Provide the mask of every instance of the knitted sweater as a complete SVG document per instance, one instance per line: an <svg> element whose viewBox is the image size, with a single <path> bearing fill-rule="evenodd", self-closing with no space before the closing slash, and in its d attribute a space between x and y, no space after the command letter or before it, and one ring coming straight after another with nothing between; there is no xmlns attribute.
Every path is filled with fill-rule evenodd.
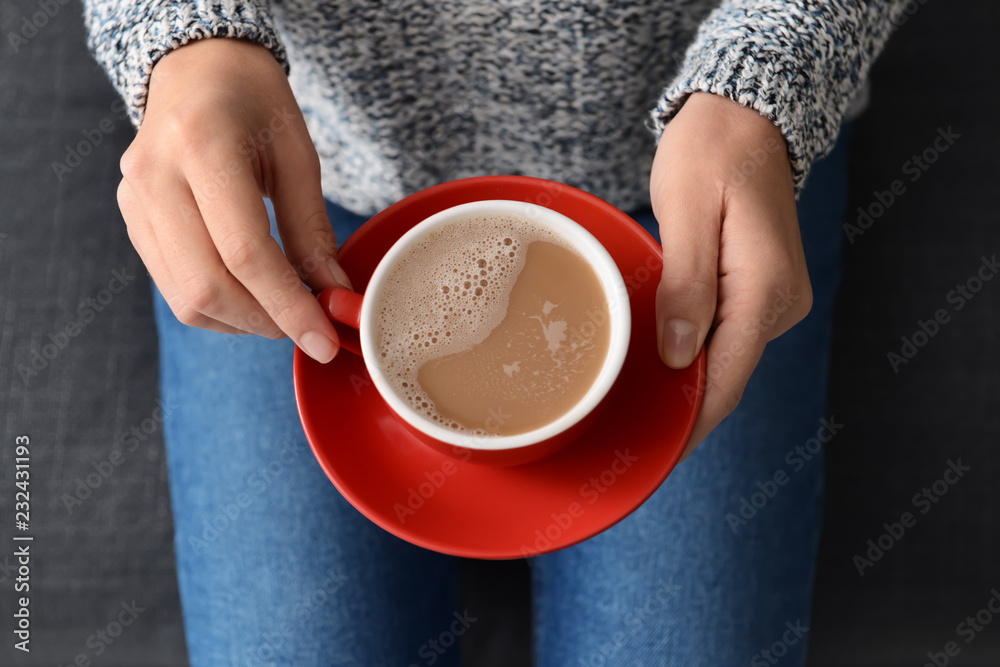
<svg viewBox="0 0 1000 667"><path fill-rule="evenodd" d="M753 107L776 124L787 140L797 190L802 187L811 164L832 147L845 112L860 93L873 60L894 27L927 0L603 0L599 2L487 0L359 0L352 2L300 0L85 0L89 46L124 99L136 126L141 125L152 67L168 51L196 39L214 36L244 38L267 47L285 68L321 159L323 191L327 198L357 212L369 215L405 196L440 182L484 174L524 174L565 182L595 194L627 211L649 203L648 178L657 136L692 91L709 91Z"/></svg>

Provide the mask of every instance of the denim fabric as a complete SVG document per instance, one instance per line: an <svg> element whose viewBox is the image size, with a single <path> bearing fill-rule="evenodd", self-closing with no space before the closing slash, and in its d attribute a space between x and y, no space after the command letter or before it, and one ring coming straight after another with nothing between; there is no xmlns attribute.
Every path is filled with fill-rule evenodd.
<svg viewBox="0 0 1000 667"><path fill-rule="evenodd" d="M375 526L351 507L328 481L307 446L293 401L291 341L219 334L180 325L156 291L163 398L176 407L165 422L179 580L189 650L193 667L235 665L457 665L460 638L469 624L458 607L456 559L410 545ZM821 444L836 428L836 418L824 412L833 299L839 275L840 226L845 195L845 136L831 156L816 165L798 207L814 295L814 307L805 321L769 345L738 408L640 509L609 530L579 545L532 560L537 665L544 667L587 665L802 665L804 658L823 489ZM330 204L330 219L341 242L363 222L362 218ZM647 211L634 216L655 235L655 223Z"/></svg>

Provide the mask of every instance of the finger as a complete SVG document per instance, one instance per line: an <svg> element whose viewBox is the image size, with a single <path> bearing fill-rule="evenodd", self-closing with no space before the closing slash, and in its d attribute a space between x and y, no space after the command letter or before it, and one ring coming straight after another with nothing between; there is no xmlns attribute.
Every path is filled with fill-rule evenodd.
<svg viewBox="0 0 1000 667"><path fill-rule="evenodd" d="M246 334L247 332L196 312L188 306L181 296L167 264L163 259L155 233L149 222L142 204L126 180L122 180L118 190L118 203L124 217L129 238L150 274L160 292L178 319L190 325L222 333L237 334Z"/></svg>
<svg viewBox="0 0 1000 667"><path fill-rule="evenodd" d="M341 286L353 289L350 280L337 260L336 239L327 215L321 187L319 159L301 117L297 116L294 122L302 125L301 129L292 128L282 141L274 144L273 199L277 224L286 256L295 268L300 278L313 289L318 291L330 287Z"/></svg>
<svg viewBox="0 0 1000 667"><path fill-rule="evenodd" d="M764 264L761 275L749 277L749 282L767 286L760 289L751 288L745 292L733 294L736 290L725 284L721 291L728 296L720 306L718 323L708 342L705 393L699 417L681 459L685 460L713 429L738 406L746 386L764 351L766 344L803 318L802 304L811 298L807 279L802 287L788 287L787 283L781 283ZM725 276L722 281L743 279Z"/></svg>
<svg viewBox="0 0 1000 667"><path fill-rule="evenodd" d="M695 359L710 329L716 309L720 226L720 206L717 199L669 173L658 179L659 191L654 193L655 213L659 224L663 254L663 268L656 296L657 337L660 356L664 363L673 368L686 368Z"/></svg>
<svg viewBox="0 0 1000 667"><path fill-rule="evenodd" d="M180 321L188 325L201 327L211 319L237 329L272 338L282 338L284 334L241 283L232 276L223 262L207 229L188 185L179 175L169 174L144 183L147 194L145 207L162 256L170 271L177 293L177 298L184 303L175 313Z"/></svg>
<svg viewBox="0 0 1000 667"><path fill-rule="evenodd" d="M765 349L765 345L805 317L811 305L811 289L806 272L794 253L773 238L766 246L772 250L766 251L755 248L752 254L757 260L745 270L724 272L719 279L720 301L716 313L715 328L708 343L705 393L700 414L681 460L685 459L719 423L737 407L747 384ZM723 269L729 262L727 254L744 241L727 237ZM726 221L735 229L747 228L732 215Z"/></svg>
<svg viewBox="0 0 1000 667"><path fill-rule="evenodd" d="M240 169L230 169L233 151L223 150L214 154L209 153L185 174L193 187L193 193L209 234L229 272L248 290L276 324L307 354L323 364L331 360L339 350L339 341L335 330L316 299L304 285L276 242L270 235L270 227L263 200L246 164ZM223 173L231 174L224 189L206 187Z"/></svg>
<svg viewBox="0 0 1000 667"><path fill-rule="evenodd" d="M755 335L751 328L744 325L752 320L755 307L749 307L733 314L718 325L708 343L705 392L701 409L690 439L681 458L685 460L690 454L721 421L735 409L741 399L745 387L763 352L766 341L759 331Z"/></svg>

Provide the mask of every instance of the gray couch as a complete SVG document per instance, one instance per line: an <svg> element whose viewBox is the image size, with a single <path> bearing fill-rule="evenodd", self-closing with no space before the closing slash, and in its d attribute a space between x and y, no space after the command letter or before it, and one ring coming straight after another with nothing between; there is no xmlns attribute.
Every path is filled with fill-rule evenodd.
<svg viewBox="0 0 1000 667"><path fill-rule="evenodd" d="M828 449L828 499L810 640L810 666L821 667L920 665L934 659L960 665L1000 666L1000 616L976 632L968 624L1000 585L1000 457L996 452L1000 430L1000 280L987 283L959 311L947 293L976 274L981 260L1000 251L996 193L999 97L992 78L1000 67L992 42L1000 14L993 0L921 4L875 68L871 109L854 128L850 223L898 179L906 179L907 190L847 245L833 356L831 412L845 427ZM35 0L0 3L0 287L0 388L2 424L0 474L0 665L68 665L81 653L100 665L177 667L186 664L171 544L172 525L157 401L157 348L147 275L128 241L115 201L119 157L133 136L107 81L86 53L79 5L64 4L15 50L7 35L21 32L41 7ZM469 665L529 664L526 571L522 563L466 563L467 605L494 622L476 624L463 649ZM11 527L14 437L25 432L31 437L32 653L13 650ZM962 135L911 184L905 163L934 144L939 127ZM918 333L939 308L952 316L930 336ZM902 336L911 341L913 355L893 368L886 353L903 348ZM120 635L101 634L124 607L132 610ZM957 461L970 468L960 479L944 473ZM903 527L900 517L909 510L914 519Z"/></svg>

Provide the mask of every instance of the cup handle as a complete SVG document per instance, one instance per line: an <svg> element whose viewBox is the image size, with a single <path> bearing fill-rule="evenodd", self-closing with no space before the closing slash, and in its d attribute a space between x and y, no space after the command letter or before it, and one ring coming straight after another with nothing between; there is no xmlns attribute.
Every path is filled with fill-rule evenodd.
<svg viewBox="0 0 1000 667"><path fill-rule="evenodd" d="M322 290L317 297L319 302L327 316L332 322L344 324L351 329L345 332L342 328L338 328L341 347L358 356L362 355L359 336L361 308L364 296L344 288L337 287Z"/></svg>

